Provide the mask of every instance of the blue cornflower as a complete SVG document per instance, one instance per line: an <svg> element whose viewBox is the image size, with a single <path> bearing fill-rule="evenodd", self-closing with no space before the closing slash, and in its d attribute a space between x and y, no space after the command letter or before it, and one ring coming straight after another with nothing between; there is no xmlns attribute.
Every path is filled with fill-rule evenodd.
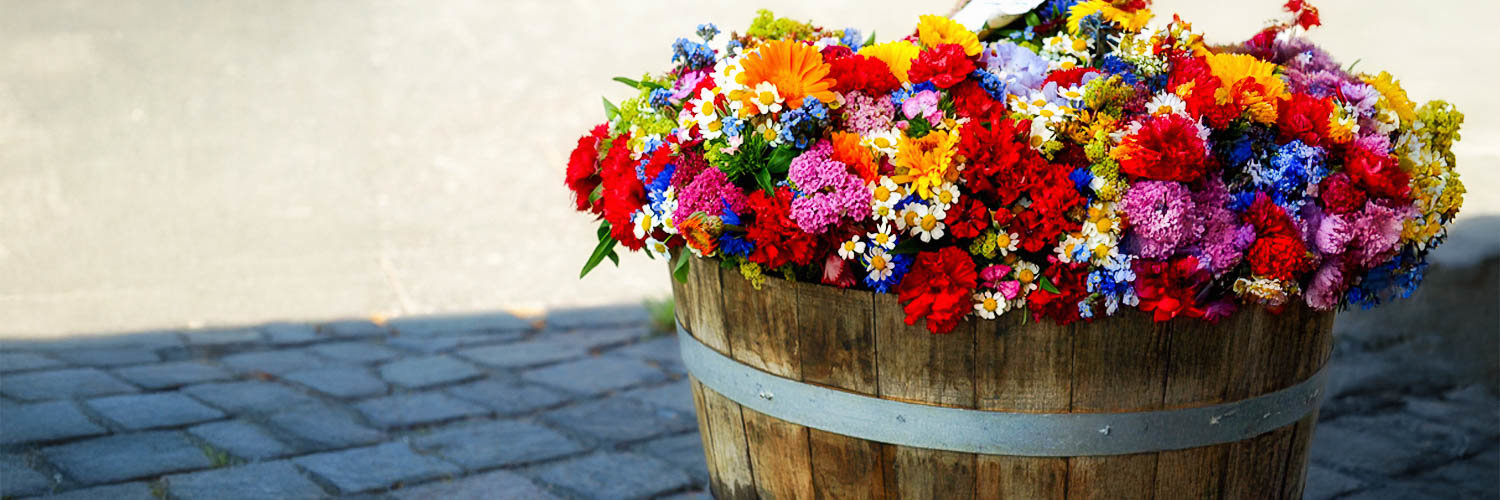
<svg viewBox="0 0 1500 500"><path fill-rule="evenodd" d="M976 79L979 85L991 98L1001 102L1005 102L1008 86L1006 81L997 75L981 69L976 69L970 75L970 77Z"/></svg>
<svg viewBox="0 0 1500 500"><path fill-rule="evenodd" d="M671 100L673 93L671 90L664 88L656 88L650 92L648 103L651 107L659 109L664 108L672 104Z"/></svg>
<svg viewBox="0 0 1500 500"><path fill-rule="evenodd" d="M1135 65L1112 54L1106 56L1102 61L1101 68L1106 72L1111 74L1120 76L1123 82L1130 85L1136 84L1139 80L1136 74L1137 69Z"/></svg>
<svg viewBox="0 0 1500 500"><path fill-rule="evenodd" d="M726 255L747 256L753 251L754 246L752 242L745 240L740 233L734 232L726 227L724 232L718 237L719 250ZM726 226L743 227L743 223L727 201L720 201L723 205L723 212L719 220Z"/></svg>
<svg viewBox="0 0 1500 500"><path fill-rule="evenodd" d="M666 193L671 186L671 180L677 167L675 164L668 163L658 174L655 179L645 185L649 201L653 211L660 213L663 212L661 204L665 202L667 197Z"/></svg>
<svg viewBox="0 0 1500 500"><path fill-rule="evenodd" d="M713 23L705 23L697 26L696 34L705 41L710 41L721 32L719 30Z"/></svg>
<svg viewBox="0 0 1500 500"><path fill-rule="evenodd" d="M856 51L863 46L864 41L860 30L851 27L849 28L845 28L843 36L840 40L841 44Z"/></svg>
<svg viewBox="0 0 1500 500"><path fill-rule="evenodd" d="M688 69L698 69L712 66L715 62L715 54L712 48L703 43L694 42L685 38L678 38L673 45L673 53L672 62L684 64Z"/></svg>
<svg viewBox="0 0 1500 500"><path fill-rule="evenodd" d="M1090 272L1086 280L1087 290L1092 294L1098 294L1104 298L1106 315L1113 315L1122 303L1129 306L1138 305L1139 301L1133 286L1136 276L1132 268L1132 257L1125 255L1112 255L1105 261L1104 265Z"/></svg>
<svg viewBox="0 0 1500 500"><path fill-rule="evenodd" d="M881 279L877 279L866 272L861 280L866 286L879 293L888 293L893 286L900 282L909 269L912 261L912 256L905 254L884 254L893 267L892 273L888 276Z"/></svg>
<svg viewBox="0 0 1500 500"><path fill-rule="evenodd" d="M1074 183L1077 190L1082 194L1092 197L1092 192L1090 185L1094 177L1088 167L1080 167L1075 169L1070 173L1069 177Z"/></svg>
<svg viewBox="0 0 1500 500"><path fill-rule="evenodd" d="M891 96L893 105L899 109L907 98L923 91L932 90L936 90L936 85L929 81L912 86L911 90L902 89L898 89L892 92Z"/></svg>
<svg viewBox="0 0 1500 500"><path fill-rule="evenodd" d="M781 127L778 137L779 142L794 144L798 148L806 148L811 140L817 138L822 127L822 122L828 118L828 108L817 99L812 97L805 97L801 106L782 115L780 119Z"/></svg>

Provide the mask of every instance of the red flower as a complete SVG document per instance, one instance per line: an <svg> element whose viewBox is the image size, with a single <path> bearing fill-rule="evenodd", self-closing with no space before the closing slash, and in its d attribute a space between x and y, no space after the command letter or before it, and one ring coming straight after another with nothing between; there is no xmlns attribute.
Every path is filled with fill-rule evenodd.
<svg viewBox="0 0 1500 500"><path fill-rule="evenodd" d="M975 69L973 62L966 56L962 46L955 44L943 44L921 52L912 64L908 74L910 81L917 83L930 81L939 88L950 88L965 80Z"/></svg>
<svg viewBox="0 0 1500 500"><path fill-rule="evenodd" d="M1266 194L1260 193L1245 214L1245 219L1254 226L1257 238L1245 254L1253 273L1258 276L1283 280L1296 280L1300 274L1310 271L1313 263L1307 258L1307 248L1300 231L1287 213L1280 207L1274 204Z"/></svg>
<svg viewBox="0 0 1500 500"><path fill-rule="evenodd" d="M1061 174L1061 169L1066 167L1047 164L1041 175L1036 177L1040 181L1027 186L1032 204L1016 215L1014 228L1020 237L1020 247L1029 252L1038 252L1051 247L1069 227L1076 227L1076 223L1070 222L1066 214L1074 208L1083 206L1086 200L1080 195L1066 174Z"/></svg>
<svg viewBox="0 0 1500 500"><path fill-rule="evenodd" d="M1173 114L1146 118L1135 133L1125 138L1111 154L1119 161L1122 172L1140 178L1191 183L1201 178L1209 169L1211 162L1203 138L1199 137L1197 124L1192 120L1180 115Z"/></svg>
<svg viewBox="0 0 1500 500"><path fill-rule="evenodd" d="M979 201L972 197L964 197L948 213L947 222L952 235L959 239L971 239L976 237L983 231L988 228L991 219L989 210Z"/></svg>
<svg viewBox="0 0 1500 500"><path fill-rule="evenodd" d="M1409 184L1410 176L1400 169L1394 156L1382 153L1375 153L1359 147L1349 147L1345 155L1346 170L1353 181L1371 194L1393 199L1402 204L1408 203Z"/></svg>
<svg viewBox="0 0 1500 500"><path fill-rule="evenodd" d="M978 277L973 260L966 252L955 247L945 247L935 252L922 252L918 254L910 272L901 280L896 289L900 301L905 303L906 323L911 326L920 318L925 318L927 327L933 334L949 333L972 309L972 293L978 282Z"/></svg>
<svg viewBox="0 0 1500 500"><path fill-rule="evenodd" d="M1040 321L1044 317L1053 319L1059 324L1066 325L1081 319L1078 304L1088 296L1084 280L1087 275L1087 266L1080 264L1065 264L1057 261L1055 257L1049 256L1049 264L1042 273L1057 291L1056 293L1043 289L1036 289L1027 295L1027 307L1031 312L1035 320Z"/></svg>
<svg viewBox="0 0 1500 500"><path fill-rule="evenodd" d="M1057 83L1059 88L1064 88L1078 85L1082 82L1082 78L1090 73L1099 73L1099 70L1091 67L1082 66L1066 70L1061 70L1050 73L1044 81L1043 86L1047 83Z"/></svg>
<svg viewBox="0 0 1500 500"><path fill-rule="evenodd" d="M764 191L757 189L749 196L749 207L754 219L746 228L746 237L754 243L754 249L747 258L751 261L762 265L769 269L775 269L787 264L808 265L817 253L815 236L802 230L790 217L790 205L793 193L785 186L776 189L774 197L766 195Z"/></svg>
<svg viewBox="0 0 1500 500"><path fill-rule="evenodd" d="M836 253L829 253L824 263L821 283L842 288L849 288L855 284L856 280L846 260L845 260Z"/></svg>
<svg viewBox="0 0 1500 500"><path fill-rule="evenodd" d="M600 185L598 147L608 135L608 124L600 124L593 129L590 134L580 138L575 148L570 155L566 173L566 185L573 191L577 210L602 214L602 205L599 200L590 201L593 192Z"/></svg>
<svg viewBox="0 0 1500 500"><path fill-rule="evenodd" d="M953 101L955 113L960 117L972 119L978 121L995 121L1001 118L1000 114L1004 112L1004 103L993 98L974 80L968 79L949 90Z"/></svg>
<svg viewBox="0 0 1500 500"><path fill-rule="evenodd" d="M988 127L972 123L963 129L960 139L958 154L968 160L971 165L960 173L965 185L973 195L992 208L1008 206L1019 197L1022 187L1018 182L1026 172L1038 169L1045 161L1037 152L1028 146L1030 122L1007 119L992 121Z"/></svg>
<svg viewBox="0 0 1500 500"><path fill-rule="evenodd" d="M1277 123L1280 143L1285 143L1294 140L1299 140L1310 146L1322 146L1323 138L1328 136L1328 125L1332 104L1330 98L1319 98L1306 94L1298 93L1287 99L1281 107Z"/></svg>
<svg viewBox="0 0 1500 500"><path fill-rule="evenodd" d="M836 82L832 89L836 92L862 91L870 95L887 94L900 87L900 83L892 73L887 64L878 59L862 55L849 55L849 56L830 60L830 75Z"/></svg>
<svg viewBox="0 0 1500 500"><path fill-rule="evenodd" d="M623 134L613 140L611 147L601 163L602 191L602 215L611 225L611 235L632 251L644 247L644 241L634 236L631 215L645 204L647 200L644 186L636 176L635 166L637 162L631 159L628 146L629 134Z"/></svg>
<svg viewBox="0 0 1500 500"><path fill-rule="evenodd" d="M1198 302L1198 296L1212 280L1211 272L1201 267L1196 257L1186 256L1169 262L1142 260L1136 260L1133 266L1136 275L1135 288L1140 301L1139 306L1141 310L1153 313L1153 321L1162 322L1183 315L1194 318L1210 317L1214 319L1227 314L1222 304L1211 304L1203 308Z"/></svg>
<svg viewBox="0 0 1500 500"><path fill-rule="evenodd" d="M1366 192L1354 185L1349 176L1341 172L1330 175L1323 180L1319 187L1319 198L1323 207L1327 212L1335 214L1344 214L1363 208L1367 199Z"/></svg>
<svg viewBox="0 0 1500 500"><path fill-rule="evenodd" d="M1185 102L1187 111L1194 117L1201 117L1211 129L1225 128L1242 114L1240 108L1232 102L1221 105L1217 103L1216 93L1222 86L1221 80L1213 75L1205 57L1174 56L1170 59L1171 71L1167 89L1182 96Z"/></svg>

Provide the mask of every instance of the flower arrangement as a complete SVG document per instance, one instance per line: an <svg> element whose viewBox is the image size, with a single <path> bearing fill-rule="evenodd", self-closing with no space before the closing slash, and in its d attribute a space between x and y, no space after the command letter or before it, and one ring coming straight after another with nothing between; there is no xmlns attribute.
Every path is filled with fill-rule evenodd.
<svg viewBox="0 0 1500 500"><path fill-rule="evenodd" d="M723 34L711 24L674 43L671 70L637 79L617 78L639 92L619 106L604 101L608 120L580 139L568 163L566 185L576 194L577 208L600 218L599 243L583 272L616 255L616 246L671 258L680 277L692 255L716 258L758 285L768 275L899 295L909 325L923 319L932 333L944 333L969 316L990 319L1019 310L1064 324L1116 314L1123 307L1140 308L1162 322L1179 316L1216 320L1251 302L1275 309L1298 300L1317 310L1373 305L1412 293L1423 277L1426 253L1442 241L1464 195L1451 149L1464 115L1442 100L1415 105L1391 74L1353 73L1296 33L1319 24L1317 10L1302 0L1287 1L1290 18L1235 46L1209 46L1181 18L1151 29L1146 0L1049 0L988 42L944 16L922 16L913 35L879 44L852 28L834 30L761 12L744 34Z"/></svg>

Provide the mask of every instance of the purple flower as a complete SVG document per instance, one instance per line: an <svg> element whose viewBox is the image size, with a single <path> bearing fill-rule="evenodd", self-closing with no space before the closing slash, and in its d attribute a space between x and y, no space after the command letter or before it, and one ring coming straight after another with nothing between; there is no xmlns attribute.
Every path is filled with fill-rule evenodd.
<svg viewBox="0 0 1500 500"><path fill-rule="evenodd" d="M800 228L810 233L822 233L845 218L860 219L869 215L872 194L860 177L851 173L846 165L831 158L832 146L827 140L823 140L791 161L787 178L801 194L791 201L790 217Z"/></svg>
<svg viewBox="0 0 1500 500"><path fill-rule="evenodd" d="M943 113L938 104L940 97L936 91L926 90L914 94L903 101L902 108L904 116L909 119L920 117L924 118L929 123L936 123L942 120Z"/></svg>
<svg viewBox="0 0 1500 500"><path fill-rule="evenodd" d="M1198 240L1204 230L1202 222L1193 215L1196 208L1189 189L1182 183L1166 181L1143 181L1132 184L1120 201L1118 206L1130 227L1128 234L1131 253L1146 259L1160 260L1168 258Z"/></svg>
<svg viewBox="0 0 1500 500"><path fill-rule="evenodd" d="M719 168L709 167L701 172L678 193L678 206L673 215L674 220L685 221L693 214L700 212L710 215L717 216L723 213L724 207L728 207L733 211L742 213L748 210L748 200L742 191L728 180L727 176Z"/></svg>
<svg viewBox="0 0 1500 500"><path fill-rule="evenodd" d="M847 125L850 129L863 135L889 131L893 125L892 119L895 112L895 108L889 95L884 95L877 97L871 97L861 92L850 92L845 94L846 104L844 108L844 117Z"/></svg>
<svg viewBox="0 0 1500 500"><path fill-rule="evenodd" d="M1000 41L988 45L980 55L980 63L983 69L997 76L1007 83L1008 93L1025 97L1027 90L1038 88L1045 79L1048 68L1048 62L1029 49L1010 42Z"/></svg>

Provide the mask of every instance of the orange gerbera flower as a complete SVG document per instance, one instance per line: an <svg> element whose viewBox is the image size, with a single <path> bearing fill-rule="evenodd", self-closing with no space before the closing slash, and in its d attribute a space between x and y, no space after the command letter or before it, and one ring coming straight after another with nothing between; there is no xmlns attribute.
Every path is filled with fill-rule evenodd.
<svg viewBox="0 0 1500 500"><path fill-rule="evenodd" d="M829 78L830 66L824 62L820 52L813 46L794 41L772 40L762 44L753 52L744 57L741 63L743 70L736 77L738 82L750 89L763 82L771 82L790 108L799 107L804 97L811 96L827 103L837 99L831 90L836 80Z"/></svg>
<svg viewBox="0 0 1500 500"><path fill-rule="evenodd" d="M833 148L832 159L843 163L850 168L866 182L872 182L878 180L880 173L878 168L875 164L869 149L861 145L861 137L858 133L838 132L832 132L832 142Z"/></svg>

